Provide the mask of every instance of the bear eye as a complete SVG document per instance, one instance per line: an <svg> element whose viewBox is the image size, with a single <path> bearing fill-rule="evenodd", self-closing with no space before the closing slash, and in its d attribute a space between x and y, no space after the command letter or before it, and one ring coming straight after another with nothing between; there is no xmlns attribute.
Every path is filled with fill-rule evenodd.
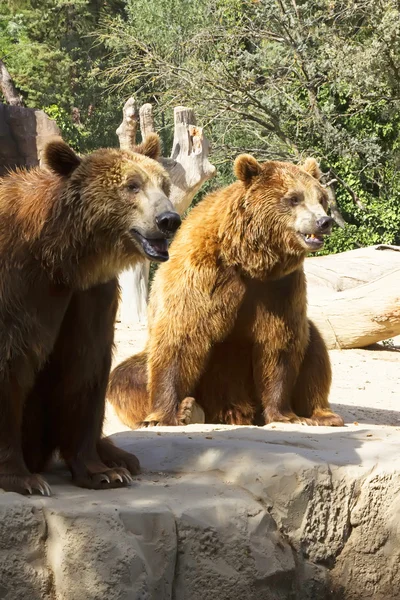
<svg viewBox="0 0 400 600"><path fill-rule="evenodd" d="M289 201L291 205L292 206L296 206L300 204L301 200L301 198L297 195L292 195L291 197L290 195Z"/></svg>
<svg viewBox="0 0 400 600"><path fill-rule="evenodd" d="M328 207L328 201L326 197L324 196L325 197L321 197L320 202L321 205L326 211Z"/></svg>
<svg viewBox="0 0 400 600"><path fill-rule="evenodd" d="M135 182L130 182L132 183L128 183L126 187L130 192L134 193L138 193L140 190L140 186Z"/></svg>

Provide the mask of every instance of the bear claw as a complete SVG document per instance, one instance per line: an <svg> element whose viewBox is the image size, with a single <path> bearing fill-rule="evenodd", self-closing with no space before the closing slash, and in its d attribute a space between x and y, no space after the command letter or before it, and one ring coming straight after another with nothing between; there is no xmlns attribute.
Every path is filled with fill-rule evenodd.
<svg viewBox="0 0 400 600"><path fill-rule="evenodd" d="M33 495L39 492L42 496L51 497L51 488L41 476L36 474L29 474L27 475L0 475L0 487L6 491L16 492L25 495Z"/></svg>

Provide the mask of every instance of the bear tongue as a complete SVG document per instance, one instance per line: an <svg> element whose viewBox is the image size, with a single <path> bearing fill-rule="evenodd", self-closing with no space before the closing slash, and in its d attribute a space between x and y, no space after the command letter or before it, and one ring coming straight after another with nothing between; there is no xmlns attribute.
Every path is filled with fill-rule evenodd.
<svg viewBox="0 0 400 600"><path fill-rule="evenodd" d="M147 240L147 241L151 246L153 248L158 252L164 252L168 251L168 243L166 239L158 239L154 240Z"/></svg>

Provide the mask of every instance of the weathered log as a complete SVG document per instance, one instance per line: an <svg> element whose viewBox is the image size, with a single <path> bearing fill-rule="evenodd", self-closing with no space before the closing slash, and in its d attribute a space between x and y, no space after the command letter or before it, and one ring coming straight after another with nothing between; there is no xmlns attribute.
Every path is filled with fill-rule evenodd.
<svg viewBox="0 0 400 600"><path fill-rule="evenodd" d="M370 282L337 292L327 293L314 286L308 287L308 295L309 301L308 314L312 321L317 325L329 349L362 348L395 336L400 335L400 267Z"/></svg>
<svg viewBox="0 0 400 600"><path fill-rule="evenodd" d="M305 270L309 289L319 286L321 294L324 290L328 294L335 291L341 291L370 282L400 267L400 247L387 245L378 245L320 257L308 257L305 262Z"/></svg>
<svg viewBox="0 0 400 600"><path fill-rule="evenodd" d="M318 326L329 348L362 348L400 334L400 307L398 290L400 290L400 246L378 245L337 254L320 257L311 257L305 260L305 271L307 275L309 315Z"/></svg>
<svg viewBox="0 0 400 600"><path fill-rule="evenodd" d="M171 200L178 213L182 214L187 210L195 195L204 182L215 175L216 169L208 160L209 144L203 133L202 128L197 126L193 110L185 107L175 107L174 112L174 137L172 150L170 159L162 157L160 161L168 172L171 180ZM133 325L147 322L147 307L149 272L150 263L147 261L123 273L120 278L121 296L119 311L117 319L127 325ZM135 101L132 97L124 106L123 121L117 131L121 148L131 148L135 145L138 120L139 115L141 135L144 140L149 133L155 131L151 104L144 104L138 112Z"/></svg>
<svg viewBox="0 0 400 600"><path fill-rule="evenodd" d="M174 109L174 136L171 157L161 159L162 164L168 172L172 181L171 199L177 212L182 215L189 207L195 195L206 181L216 175L216 168L208 161L209 143L203 133L203 129L197 125L193 109L180 106Z"/></svg>
<svg viewBox="0 0 400 600"><path fill-rule="evenodd" d="M129 98L123 108L123 118L122 122L116 131L117 137L118 135L121 150L130 150L136 143L136 137L139 119L139 113L136 101L134 98Z"/></svg>

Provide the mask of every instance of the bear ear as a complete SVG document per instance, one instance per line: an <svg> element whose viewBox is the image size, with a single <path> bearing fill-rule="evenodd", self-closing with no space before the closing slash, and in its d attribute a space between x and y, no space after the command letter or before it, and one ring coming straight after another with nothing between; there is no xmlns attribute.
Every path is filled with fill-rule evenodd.
<svg viewBox="0 0 400 600"><path fill-rule="evenodd" d="M55 140L48 143L44 149L43 159L48 168L57 174L66 177L70 176L75 169L80 165L81 160L69 146L62 140Z"/></svg>
<svg viewBox="0 0 400 600"><path fill-rule="evenodd" d="M155 133L150 133L142 143L134 148L133 151L140 154L144 155L154 160L156 160L160 157L161 153L161 145L159 136Z"/></svg>
<svg viewBox="0 0 400 600"><path fill-rule="evenodd" d="M322 172L320 168L319 163L314 158L310 157L308 157L305 161L303 165L300 165L301 168L313 177L317 179L318 180L320 180L322 176Z"/></svg>
<svg viewBox="0 0 400 600"><path fill-rule="evenodd" d="M248 154L243 154L238 156L235 160L234 165L234 173L238 180L242 181L247 185L249 185L254 177L260 174L261 170L261 166L256 159L252 156Z"/></svg>

